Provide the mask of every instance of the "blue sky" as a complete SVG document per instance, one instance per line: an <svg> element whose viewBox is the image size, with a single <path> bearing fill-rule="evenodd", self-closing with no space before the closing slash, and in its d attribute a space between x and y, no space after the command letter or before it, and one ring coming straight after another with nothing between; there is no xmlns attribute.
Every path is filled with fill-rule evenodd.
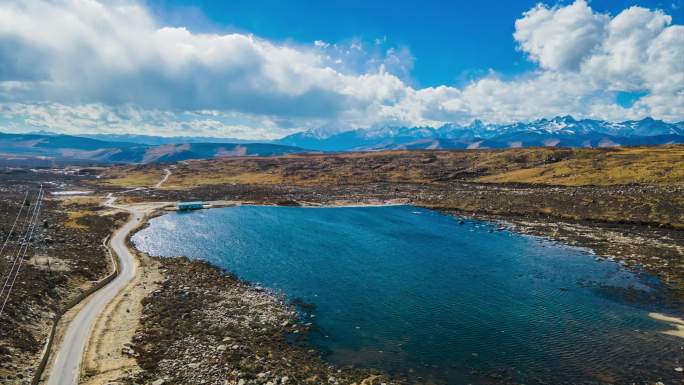
<svg viewBox="0 0 684 385"><path fill-rule="evenodd" d="M480 1L286 1L90 0L7 0L0 2L0 130L15 132L43 130L70 133L143 133L159 135L200 135L258 139L275 138L303 130L339 131L369 127L404 126L438 126L448 123L467 124L476 119L493 123L528 121L561 115L617 121L649 117L676 122L684 119L684 0L601 0L484 2Z"/></svg>

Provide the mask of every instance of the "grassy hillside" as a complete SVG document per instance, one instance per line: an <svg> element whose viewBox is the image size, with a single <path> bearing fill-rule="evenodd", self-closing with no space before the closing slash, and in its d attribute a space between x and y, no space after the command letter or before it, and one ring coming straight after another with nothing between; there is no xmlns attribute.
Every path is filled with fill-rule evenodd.
<svg viewBox="0 0 684 385"><path fill-rule="evenodd" d="M574 152L572 157L561 161L496 173L478 178L477 181L495 183L523 183L574 186L591 185L648 184L680 185L684 183L684 146L666 146L653 148L622 148L611 150L586 150Z"/></svg>
<svg viewBox="0 0 684 385"><path fill-rule="evenodd" d="M572 149L538 148L494 150L440 151L402 151L332 154L291 155L280 157L244 157L184 162L178 166L163 187L169 189L183 189L206 185L235 184L264 185L284 184L305 186L373 183L378 182L405 183L433 183L450 182L515 183L571 186L594 185L606 186L636 184L651 185L684 185L684 144L670 146L599 149ZM150 165L111 168L104 182L118 186L153 186L163 172L159 166Z"/></svg>
<svg viewBox="0 0 684 385"><path fill-rule="evenodd" d="M132 166L116 167L109 170L105 175L109 178L104 181L107 184L124 187L151 187L157 184L163 176L163 168L157 165L150 165L146 166Z"/></svg>

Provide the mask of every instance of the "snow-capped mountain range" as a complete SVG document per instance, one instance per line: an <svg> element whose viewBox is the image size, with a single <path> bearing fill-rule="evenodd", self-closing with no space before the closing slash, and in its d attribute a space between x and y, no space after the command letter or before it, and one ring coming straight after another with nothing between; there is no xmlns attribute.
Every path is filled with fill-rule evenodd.
<svg viewBox="0 0 684 385"><path fill-rule="evenodd" d="M342 131L323 129L293 134L279 140L245 143L223 138L183 137L159 137L139 135L112 135L105 134L73 136L47 132L24 134L0 134L0 156L36 158L98 163L163 163L189 159L206 159L229 156L269 156L316 151L358 151L412 149L464 149L544 146L567 147L606 147L631 145L655 145L684 143L684 122L669 123L649 118L637 121L613 122L586 119L577 121L568 115L551 119L541 119L533 122L502 125L491 124L475 121L468 125L447 124L437 128L427 127L388 127Z"/></svg>
<svg viewBox="0 0 684 385"><path fill-rule="evenodd" d="M351 130L332 134L317 130L298 133L279 139L276 143L323 151L377 150L392 149L444 149L467 148L495 148L545 146L586 147L605 147L625 145L652 145L674 143L684 143L684 122L669 123L649 118L636 121L612 122L588 119L577 120L570 116L561 116L551 119L541 119L526 123L500 124L488 124L477 120L468 125L446 124L438 128L426 127L389 127Z"/></svg>

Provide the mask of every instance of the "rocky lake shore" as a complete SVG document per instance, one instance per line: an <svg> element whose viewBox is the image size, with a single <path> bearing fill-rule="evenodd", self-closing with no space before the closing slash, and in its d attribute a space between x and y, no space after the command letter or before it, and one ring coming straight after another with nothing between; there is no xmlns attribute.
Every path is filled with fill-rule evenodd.
<svg viewBox="0 0 684 385"><path fill-rule="evenodd" d="M223 384L227 385L270 384L355 384L359 385L404 384L402 380L390 378L379 371L335 367L326 363L317 351L306 345L306 335L312 324L291 302L262 288L255 287L202 261L192 261L185 258L162 258L161 262L163 279L159 288L143 301L143 312L139 329L126 353L135 357L142 371L131 377L120 379L122 383L181 384Z"/></svg>
<svg viewBox="0 0 684 385"><path fill-rule="evenodd" d="M159 288L143 301L144 307L141 325L127 353L136 358L141 370L136 375L121 379L121 383L186 384L192 383L203 384L326 384L370 385L391 384L429 384L420 380L393 377L379 371L335 367L326 363L325 356L307 344L306 336L317 321L294 304L292 300L241 280L230 273L201 260L190 260L184 257L172 258L154 258L159 263L164 279ZM679 268L677 256L681 251L681 233L676 230L624 224L600 225L590 222L553 221L544 219L476 214L450 210L440 210L459 219L483 220L494 224L493 229L508 229L519 233L542 237L564 244L591 249L599 260L607 259L619 261L627 268L659 274L665 285L658 291L645 296L643 292L629 291L614 293L622 301L640 306L665 306L678 315L684 315L684 309L676 275L672 271ZM482 384L517 384L508 372L474 372ZM648 374L647 356L644 362L634 363L634 368ZM344 203L351 205L379 204L376 200ZM310 201L305 202L289 201L286 205L312 205ZM644 260L662 261L645 267ZM596 384L611 384L610 379Z"/></svg>

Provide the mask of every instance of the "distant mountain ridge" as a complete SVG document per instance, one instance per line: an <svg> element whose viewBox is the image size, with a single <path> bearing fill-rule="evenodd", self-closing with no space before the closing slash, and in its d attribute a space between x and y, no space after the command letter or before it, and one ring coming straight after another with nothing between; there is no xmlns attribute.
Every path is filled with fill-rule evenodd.
<svg viewBox="0 0 684 385"><path fill-rule="evenodd" d="M541 119L527 123L499 124L487 124L477 120L468 125L446 124L438 128L426 127L390 127L352 130L328 135L313 131L292 134L275 142L277 143L325 151L378 150L397 149L447 149L523 147L538 146L579 147L604 147L624 145L655 145L673 143L684 143L684 122L668 123L650 118L637 121L611 122L588 119L577 120L570 116L560 116L552 119Z"/></svg>
<svg viewBox="0 0 684 385"><path fill-rule="evenodd" d="M308 150L290 146L267 143L184 143L180 144L148 145L124 142L111 142L76 136L48 134L8 134L0 133L0 157L9 158L16 157L43 158L59 160L90 161L94 163L168 163L192 159L207 159L234 156L270 156L304 152Z"/></svg>
<svg viewBox="0 0 684 385"><path fill-rule="evenodd" d="M229 143L233 144L254 143L268 143L271 141L265 140L248 140L233 138L205 137L201 136L170 136L172 137L134 134L83 134L77 136L109 142L125 142L148 145L154 146L158 145L175 144L202 143Z"/></svg>
<svg viewBox="0 0 684 385"><path fill-rule="evenodd" d="M636 121L612 122L588 119L577 120L568 115L550 119L540 119L529 123L491 124L475 121L468 125L446 124L438 128L426 127L390 127L359 129L341 132L321 129L296 133L275 141L250 142L227 138L191 137L163 137L127 134L95 134L79 136L64 135L48 132L24 134L0 134L0 158L23 157L95 162L100 163L155 163L174 162L191 159L207 159L232 156L272 156L315 151L368 151L391 150L506 148L539 146L554 147L602 147L669 144L684 143L684 122L669 123L649 118Z"/></svg>

